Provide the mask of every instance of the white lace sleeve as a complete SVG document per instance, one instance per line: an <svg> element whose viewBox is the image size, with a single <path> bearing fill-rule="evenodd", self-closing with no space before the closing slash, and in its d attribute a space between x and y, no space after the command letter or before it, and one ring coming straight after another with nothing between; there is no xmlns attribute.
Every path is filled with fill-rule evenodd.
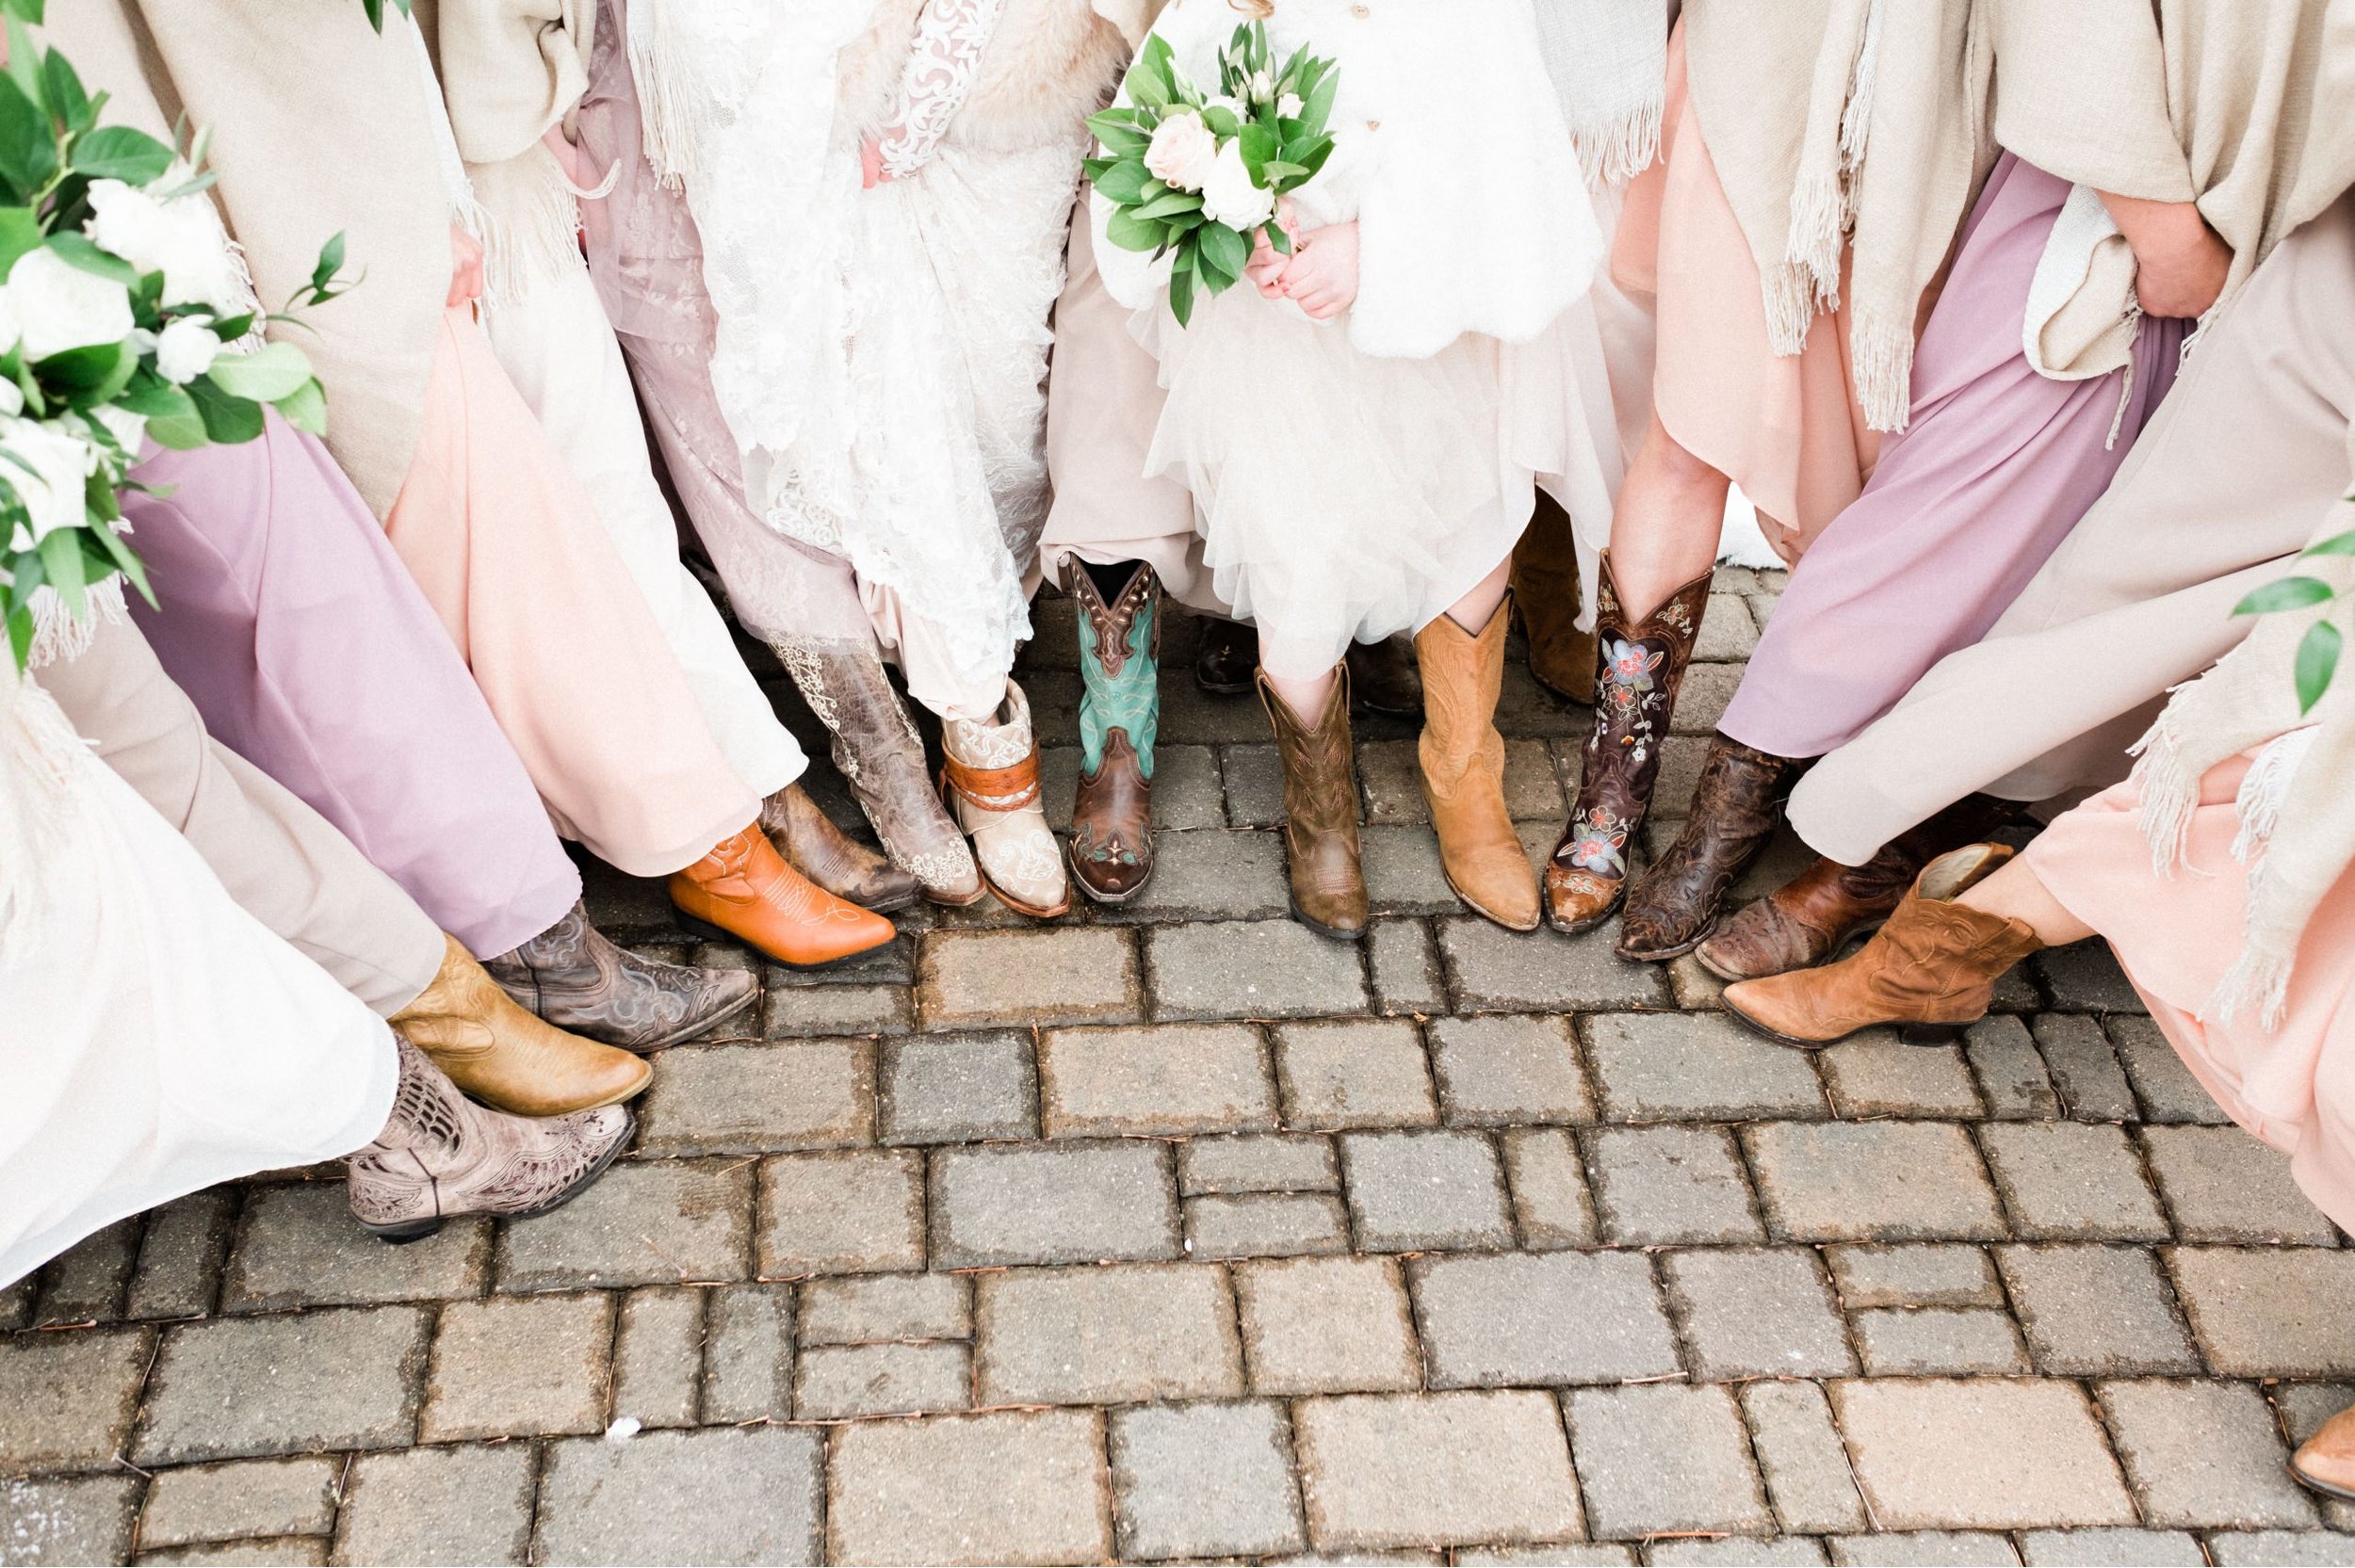
<svg viewBox="0 0 2355 1568"><path fill-rule="evenodd" d="M1002 0L927 0L901 84L898 108L880 135L880 155L883 173L895 180L914 173L929 161L973 85L981 57L998 23Z"/></svg>

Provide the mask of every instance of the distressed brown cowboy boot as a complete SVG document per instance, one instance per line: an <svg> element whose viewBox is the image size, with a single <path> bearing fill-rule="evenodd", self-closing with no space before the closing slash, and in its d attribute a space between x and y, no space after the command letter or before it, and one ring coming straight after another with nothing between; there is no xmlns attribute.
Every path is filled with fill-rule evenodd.
<svg viewBox="0 0 2355 1568"><path fill-rule="evenodd" d="M845 778L893 863L916 877L930 902L964 908L979 901L985 892L969 844L939 797L929 775L923 744L880 659L874 654L781 639L772 646L813 712L831 733L831 759Z"/></svg>
<svg viewBox="0 0 2355 1568"><path fill-rule="evenodd" d="M1205 615L1200 622L1194 669L1195 682L1202 690L1218 695L1239 695L1251 691L1258 666L1259 649L1256 629L1242 622Z"/></svg>
<svg viewBox="0 0 2355 1568"><path fill-rule="evenodd" d="M1066 558L1063 581L1077 608L1082 688L1079 716L1081 757L1068 855L1072 877L1086 897L1099 903L1123 904L1136 897L1151 875L1155 864L1150 808L1159 710L1158 680L1161 606L1158 575L1142 561L1108 606L1087 568L1075 558Z"/></svg>
<svg viewBox="0 0 2355 1568"><path fill-rule="evenodd" d="M1820 857L1779 889L1734 913L1693 950L1697 962L1721 978L1731 981L1761 978L1821 964L1838 953L1851 939L1877 928L1901 900L1923 867L1941 853L1979 840L2011 814L2008 803L1973 794L1893 839L1861 866L1849 866Z"/></svg>
<svg viewBox="0 0 2355 1568"><path fill-rule="evenodd" d="M1557 698L1581 705L1591 705L1595 691L1598 633L1579 630L1576 622L1584 604L1571 521L1558 503L1541 490L1531 520L1512 556L1511 587L1527 642L1527 666L1534 680Z"/></svg>
<svg viewBox="0 0 2355 1568"><path fill-rule="evenodd" d="M1723 1007L1739 1021L1768 1039L1802 1049L1821 1049L1876 1026L1897 1025L1908 1043L1940 1043L1960 1039L1966 1026L1986 1015L1997 978L2044 945L2026 924L1957 902L1959 896L2012 857L2009 847L1987 843L1950 852L1930 864L1881 929L1859 952L1829 965L1735 983L1722 993Z"/></svg>
<svg viewBox="0 0 2355 1568"><path fill-rule="evenodd" d="M1713 737L1685 821L1672 845L1630 882L1616 950L1619 957L1637 962L1664 962L1692 950L1713 927L1727 893L1766 847L1781 819L1783 802L1808 763L1770 754L1718 735Z"/></svg>
<svg viewBox="0 0 2355 1568"><path fill-rule="evenodd" d="M914 875L843 832L801 784L795 783L769 797L763 803L759 826L788 863L829 894L879 914L905 909L922 896L922 884Z"/></svg>
<svg viewBox="0 0 2355 1568"><path fill-rule="evenodd" d="M1419 719L1423 716L1425 697L1423 680L1415 654L1416 643L1402 635L1369 642L1352 642L1345 653L1353 698L1353 711L1370 712L1396 718Z"/></svg>
<svg viewBox="0 0 2355 1568"><path fill-rule="evenodd" d="M561 1031L519 1007L453 937L446 937L445 959L435 978L418 996L386 1020L397 1033L422 1051L466 1093L498 1109L523 1116L547 1117L617 1104L641 1092L652 1078L652 1068L637 1056Z"/></svg>
<svg viewBox="0 0 2355 1568"><path fill-rule="evenodd" d="M1510 929L1532 932L1541 924L1542 905L1537 881L1509 816L1503 791L1504 743L1493 721L1505 662L1505 638L1512 615L1509 597L1476 638L1445 613L1434 619L1414 639L1425 682L1426 719L1418 748L1423 790L1439 843L1443 870L1451 887L1472 911Z"/></svg>
<svg viewBox="0 0 2355 1568"><path fill-rule="evenodd" d="M391 1115L375 1140L348 1158L347 1202L355 1218L373 1234L395 1244L420 1240L438 1232L447 1220L473 1214L525 1218L556 1208L593 1184L627 1142L633 1121L625 1107L609 1107L544 1119L511 1116L473 1104L414 1045L400 1040L398 1083Z"/></svg>
<svg viewBox="0 0 2355 1568"><path fill-rule="evenodd" d="M2355 1501L2355 1406L2334 1414L2301 1445L2287 1464L2292 1479L2319 1494L2341 1500Z"/></svg>
<svg viewBox="0 0 2355 1568"><path fill-rule="evenodd" d="M743 1013L758 1000L758 979L752 972L675 964L643 957L615 946L592 926L578 902L561 920L535 938L484 962L483 968L516 1003L557 1027L630 1051L648 1052L697 1036Z"/></svg>
<svg viewBox="0 0 2355 1568"><path fill-rule="evenodd" d="M1574 934L1600 926L1618 908L1625 891L1632 845L1648 813L1675 701L1708 603L1712 574L1706 571L1669 595L1643 622L1631 626L1622 613L1606 552L1601 564L1598 626L1597 697L1572 816L1551 856L1545 874L1547 919L1556 929Z"/></svg>
<svg viewBox="0 0 2355 1568"><path fill-rule="evenodd" d="M1275 731L1284 779L1286 843L1292 914L1321 934L1340 940L1360 940L1368 925L1369 904L1360 862L1359 804L1349 719L1349 677L1344 665L1317 725L1307 728L1262 675L1258 679L1261 699Z"/></svg>

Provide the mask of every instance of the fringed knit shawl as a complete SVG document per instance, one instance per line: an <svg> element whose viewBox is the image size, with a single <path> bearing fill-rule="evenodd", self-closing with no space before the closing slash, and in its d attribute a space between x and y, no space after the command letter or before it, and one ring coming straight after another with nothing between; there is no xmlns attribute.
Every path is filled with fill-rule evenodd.
<svg viewBox="0 0 2355 1568"><path fill-rule="evenodd" d="M2328 612L2346 627L2347 602L2263 617L2244 642L2200 678L2179 688L2140 743L2133 779L2140 793L2140 819L2161 876L2184 869L2190 824L2202 776L2213 767L2254 747L2266 748L2246 776L2236 803L2241 826L2232 851L2246 867L2249 890L2243 947L2202 1012L2219 1022L2250 1008L2267 1029L2279 1024L2300 939L2318 906L2355 863L2355 661L2348 661L2312 711L2299 714L2294 673L2297 650L2308 628ZM2355 585L2355 557L2328 555L2301 558L2295 569L2344 590ZM2334 504L2314 537L2315 542L2355 530L2355 500ZM2349 462L2355 469L2355 432L2350 432Z"/></svg>
<svg viewBox="0 0 2355 1568"><path fill-rule="evenodd" d="M1911 357L1922 299L1945 265L1955 235L1996 154L1988 132L1989 46L1970 0L1689 0L1684 8L1689 89L1709 153L1760 271L1772 348L1780 355L1800 352L1816 312L1841 306L1844 251L1853 372L1867 422L1876 430L1903 430L1908 415Z"/></svg>
<svg viewBox="0 0 2355 1568"><path fill-rule="evenodd" d="M1583 171L1592 186L1623 184L1656 159L1661 140L1668 22L1665 6L1655 0L1535 0L1541 51L1559 97Z"/></svg>

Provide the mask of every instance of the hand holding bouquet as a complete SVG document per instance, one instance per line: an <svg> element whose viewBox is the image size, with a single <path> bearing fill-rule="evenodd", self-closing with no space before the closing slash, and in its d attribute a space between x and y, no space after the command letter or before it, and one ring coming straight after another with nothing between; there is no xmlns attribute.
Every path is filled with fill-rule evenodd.
<svg viewBox="0 0 2355 1568"><path fill-rule="evenodd" d="M1114 207L1106 232L1112 242L1129 251L1173 255L1169 292L1171 309L1181 326L1188 323L1198 293L1222 293L1242 276L1260 240L1279 254L1291 255L1293 240L1277 218L1279 198L1306 184L1323 168L1335 144L1326 129L1339 88L1338 65L1300 49L1277 71L1263 23L1241 24L1220 55L1219 92L1206 96L1178 65L1166 40L1151 37L1125 79L1128 105L1105 110L1088 119L1103 151L1085 165L1094 187Z"/></svg>
<svg viewBox="0 0 2355 1568"><path fill-rule="evenodd" d="M123 541L118 499L147 439L171 449L248 441L262 433L266 404L301 429L324 432L325 398L302 351L283 342L236 348L265 318L255 309L248 282L207 196L202 135L184 160L174 148L133 128L98 123L106 95L88 93L64 55L37 46L18 18L39 19L39 0L0 0L9 16L5 73L0 73L0 621L18 669L27 667L38 623L58 630L88 616L89 590L124 576L153 602L140 563ZM340 292L341 235L324 247L311 281L294 302L319 304Z"/></svg>

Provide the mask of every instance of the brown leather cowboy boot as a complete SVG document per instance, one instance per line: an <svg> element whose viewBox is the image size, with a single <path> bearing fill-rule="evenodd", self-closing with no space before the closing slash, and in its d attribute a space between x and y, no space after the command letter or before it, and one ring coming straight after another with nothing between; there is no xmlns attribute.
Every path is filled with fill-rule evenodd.
<svg viewBox="0 0 2355 1568"><path fill-rule="evenodd" d="M1286 844L1293 915L1323 935L1341 940L1361 939L1368 924L1369 904L1360 864L1359 804L1349 719L1349 678L1344 665L1317 725L1306 728L1261 674L1259 678L1260 696L1275 732L1284 776Z"/></svg>
<svg viewBox="0 0 2355 1568"><path fill-rule="evenodd" d="M1076 605L1083 687L1079 715L1081 760L1067 852L1073 879L1086 897L1099 903L1123 904L1136 897L1152 874L1155 857L1149 808L1160 702L1158 685L1161 604L1157 574L1141 561L1110 605L1105 604L1094 577L1077 558L1066 558L1063 584Z"/></svg>
<svg viewBox="0 0 2355 1568"><path fill-rule="evenodd" d="M789 969L819 968L889 943L897 933L891 921L828 894L787 863L755 823L722 841L698 861L672 876L668 889L683 929L706 937L742 941Z"/></svg>
<svg viewBox="0 0 2355 1568"><path fill-rule="evenodd" d="M788 863L831 895L880 914L906 908L923 895L922 883L911 873L894 865L887 857L847 836L798 783L771 795L763 803L759 825Z"/></svg>
<svg viewBox="0 0 2355 1568"><path fill-rule="evenodd" d="M2337 1499L2355 1501L2355 1406L2333 1414L2300 1446L2287 1465L2292 1478L2314 1491Z"/></svg>
<svg viewBox="0 0 2355 1568"><path fill-rule="evenodd" d="M1630 881L1616 952L1622 958L1638 962L1665 962L1692 950L1713 929L1726 894L1766 847L1781 819L1782 804L1808 763L1766 753L1717 735L1713 737L1687 816L1673 845Z"/></svg>
<svg viewBox="0 0 2355 1568"><path fill-rule="evenodd" d="M1511 587L1527 642L1527 665L1532 677L1554 697L1581 705L1592 705L1595 691L1598 633L1576 628L1583 599L1571 521L1556 501L1540 490L1531 522L1512 554Z"/></svg>
<svg viewBox="0 0 2355 1568"><path fill-rule="evenodd" d="M1954 901L2013 855L2009 847L1987 843L1957 850L1932 862L1877 933L1853 956L1827 966L1735 983L1723 993L1723 1005L1737 1020L1772 1041L1804 1049L1826 1047L1876 1026L1897 1024L1908 1043L1941 1043L1961 1038L1965 1026L1986 1015L1997 978L2044 945L2027 925Z"/></svg>
<svg viewBox="0 0 2355 1568"><path fill-rule="evenodd" d="M1535 876L1509 816L1503 793L1504 744L1493 722L1505 662L1505 639L1512 614L1509 596L1476 639L1444 612L1427 624L1415 639L1425 685L1426 717L1419 746L1422 787L1439 842L1443 870L1451 887L1472 911L1510 929L1532 932L1541 924L1542 903Z"/></svg>
<svg viewBox="0 0 2355 1568"><path fill-rule="evenodd" d="M1597 699L1573 813L1545 869L1547 922L1571 935L1600 926L1617 909L1625 892L1631 849L1649 807L1673 707L1708 602L1712 573L1706 571L1672 593L1642 623L1630 626L1621 609L1606 552L1601 566L1598 625Z"/></svg>
<svg viewBox="0 0 2355 1568"><path fill-rule="evenodd" d="M484 970L520 1005L557 1027L633 1052L651 1051L699 1035L744 1011L758 1000L758 978L748 971L673 964L618 948L591 925L579 902L555 926L509 952L484 962Z"/></svg>
<svg viewBox="0 0 2355 1568"><path fill-rule="evenodd" d="M495 1108L522 1116L548 1117L618 1104L641 1092L652 1079L652 1067L636 1056L563 1032L520 1008L454 938L446 936L445 958L436 976L424 992L386 1021L398 1035L424 1052L461 1090Z"/></svg>
<svg viewBox="0 0 2355 1568"><path fill-rule="evenodd" d="M1981 839L2011 813L2009 803L1973 794L1895 838L1860 867L1819 858L1782 887L1736 912L1693 950L1698 963L1729 982L1761 978L1821 964L1839 952L1851 938L1876 929L1901 901L1921 869L1939 854Z"/></svg>
<svg viewBox="0 0 2355 1568"><path fill-rule="evenodd" d="M347 1202L355 1218L373 1234L398 1245L437 1234L447 1220L471 1215L527 1217L557 1208L593 1183L625 1145L633 1123L628 1110L617 1106L539 1119L505 1115L472 1103L414 1044L398 1041L399 1079L391 1116L374 1141L348 1157Z"/></svg>
<svg viewBox="0 0 2355 1568"><path fill-rule="evenodd" d="M1369 643L1353 641L1345 652L1353 698L1353 710L1417 719L1423 716L1424 686L1414 652L1415 644L1402 635Z"/></svg>

